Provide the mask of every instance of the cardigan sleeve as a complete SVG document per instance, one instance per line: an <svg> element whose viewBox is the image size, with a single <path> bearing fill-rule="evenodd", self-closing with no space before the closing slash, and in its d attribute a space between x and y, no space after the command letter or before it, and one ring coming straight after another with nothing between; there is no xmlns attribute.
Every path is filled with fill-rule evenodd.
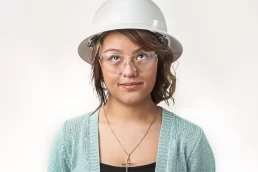
<svg viewBox="0 0 258 172"><path fill-rule="evenodd" d="M67 142L66 123L64 123L59 129L57 133L54 138L54 142L53 142L49 156L48 165L48 172L70 172L70 165L69 165L67 156L66 151Z"/></svg>
<svg viewBox="0 0 258 172"><path fill-rule="evenodd" d="M205 134L201 128L199 134L199 135L191 153L188 159L187 164L188 172L215 172L216 170L215 160L213 152L210 146Z"/></svg>

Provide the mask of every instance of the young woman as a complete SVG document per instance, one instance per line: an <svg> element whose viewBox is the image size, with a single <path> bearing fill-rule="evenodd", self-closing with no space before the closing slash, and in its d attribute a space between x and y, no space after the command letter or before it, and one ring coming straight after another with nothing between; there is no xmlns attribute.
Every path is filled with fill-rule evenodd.
<svg viewBox="0 0 258 172"><path fill-rule="evenodd" d="M162 101L168 102L170 98L174 101L173 96L176 85L176 77L171 72L171 65L182 55L182 45L173 37L167 33L166 23L163 15L159 8L150 0L107 0L99 9L94 17L93 28L94 32L79 45L79 54L84 60L92 65L92 79L100 101L98 108L94 111L65 121L55 139L49 161L48 172L149 172L215 172L215 161L213 153L203 130L198 126L157 105Z"/></svg>

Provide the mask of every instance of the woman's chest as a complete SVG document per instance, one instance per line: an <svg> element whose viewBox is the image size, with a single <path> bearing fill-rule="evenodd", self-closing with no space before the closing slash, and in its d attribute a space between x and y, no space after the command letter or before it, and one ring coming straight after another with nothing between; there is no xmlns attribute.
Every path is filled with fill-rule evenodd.
<svg viewBox="0 0 258 172"><path fill-rule="evenodd" d="M138 130L130 130L124 131L116 132L109 129L104 128L100 127L99 130L99 143L100 157L100 161L105 164L109 164L115 166L122 167L127 164L132 167L135 166L140 166L156 162L158 148L159 138L159 128L154 128L146 134L144 130L136 131Z"/></svg>

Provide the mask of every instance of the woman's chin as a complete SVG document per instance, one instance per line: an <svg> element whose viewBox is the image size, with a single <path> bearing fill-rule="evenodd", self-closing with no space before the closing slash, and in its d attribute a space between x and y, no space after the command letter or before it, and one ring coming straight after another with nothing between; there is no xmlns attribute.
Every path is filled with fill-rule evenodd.
<svg viewBox="0 0 258 172"><path fill-rule="evenodd" d="M120 102L127 105L138 105L144 101L143 96L127 96L129 97L123 96L125 97L120 98Z"/></svg>
<svg viewBox="0 0 258 172"><path fill-rule="evenodd" d="M112 101L113 101L113 100L122 104L129 105L138 105L144 102L145 101L150 101L148 100L152 98L151 97L150 95L149 97L147 92L137 91L138 92L134 91L136 92L131 92L121 93L117 94L119 93L114 93L113 95L118 95L116 96L112 96L112 94L111 95L110 94L108 99Z"/></svg>

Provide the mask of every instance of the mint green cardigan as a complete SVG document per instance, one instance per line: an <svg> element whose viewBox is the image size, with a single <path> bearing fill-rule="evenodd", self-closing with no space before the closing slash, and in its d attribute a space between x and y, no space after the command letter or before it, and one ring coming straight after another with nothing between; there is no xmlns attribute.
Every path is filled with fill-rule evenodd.
<svg viewBox="0 0 258 172"><path fill-rule="evenodd" d="M215 160L213 152L203 131L199 126L162 108L162 123L156 160L156 172L215 172ZM49 155L48 166L48 172L100 172L99 144L98 135L98 110L94 114L88 113L65 121L55 137L54 145L52 145L51 152Z"/></svg>

